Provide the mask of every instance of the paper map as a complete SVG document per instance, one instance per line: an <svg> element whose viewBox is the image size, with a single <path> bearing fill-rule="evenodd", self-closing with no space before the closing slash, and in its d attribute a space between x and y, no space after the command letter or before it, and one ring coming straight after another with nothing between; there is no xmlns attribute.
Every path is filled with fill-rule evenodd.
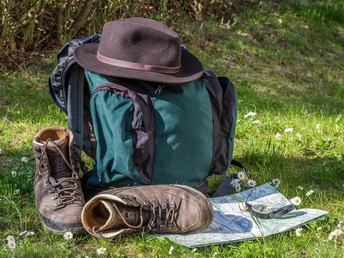
<svg viewBox="0 0 344 258"><path fill-rule="evenodd" d="M231 195L209 199L213 205L214 209L214 219L211 225L207 228L196 231L186 234L167 234L155 235L159 237L166 237L178 244L192 248L196 247L236 242L262 237L286 231L299 226L311 220L318 218L327 214L326 211L315 209L297 209L277 219L260 219L253 217L246 211L242 211L239 206L246 200L251 190L251 189ZM283 207L291 202L277 190L269 184L265 184L254 188L249 198L249 204L260 203L272 207Z"/></svg>

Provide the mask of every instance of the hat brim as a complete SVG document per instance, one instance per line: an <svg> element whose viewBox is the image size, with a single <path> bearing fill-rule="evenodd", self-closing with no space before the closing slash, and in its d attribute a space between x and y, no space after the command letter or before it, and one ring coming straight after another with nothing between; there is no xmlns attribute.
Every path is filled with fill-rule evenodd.
<svg viewBox="0 0 344 258"><path fill-rule="evenodd" d="M162 83L175 84L190 82L200 78L203 73L203 67L200 61L192 54L183 48L181 52L181 67L178 73L171 74L146 71L139 70L120 67L115 66L100 62L97 58L97 52L99 43L90 43L77 47L74 51L74 57L77 63L85 69L105 75L123 78L142 80L146 81Z"/></svg>

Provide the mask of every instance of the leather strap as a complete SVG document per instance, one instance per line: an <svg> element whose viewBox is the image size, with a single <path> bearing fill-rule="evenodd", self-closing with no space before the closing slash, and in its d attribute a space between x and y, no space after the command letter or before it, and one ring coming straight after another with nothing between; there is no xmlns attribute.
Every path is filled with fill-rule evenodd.
<svg viewBox="0 0 344 258"><path fill-rule="evenodd" d="M181 65L177 66L177 67L157 66L144 64L127 61L111 58L101 55L98 51L97 53L97 58L100 62L108 64L114 66L132 69L144 71L156 72L163 73L175 73L179 72Z"/></svg>

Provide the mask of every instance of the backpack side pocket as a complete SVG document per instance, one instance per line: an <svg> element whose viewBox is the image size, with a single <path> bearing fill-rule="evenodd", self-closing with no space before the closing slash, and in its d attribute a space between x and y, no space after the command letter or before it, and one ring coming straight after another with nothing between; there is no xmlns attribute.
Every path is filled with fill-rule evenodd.
<svg viewBox="0 0 344 258"><path fill-rule="evenodd" d="M210 73L211 76L206 79L206 85L211 100L212 106L214 130L213 133L213 158L209 174L221 174L225 173L231 163L233 152L237 110L237 94L234 86L228 78L224 77L216 77L215 73Z"/></svg>

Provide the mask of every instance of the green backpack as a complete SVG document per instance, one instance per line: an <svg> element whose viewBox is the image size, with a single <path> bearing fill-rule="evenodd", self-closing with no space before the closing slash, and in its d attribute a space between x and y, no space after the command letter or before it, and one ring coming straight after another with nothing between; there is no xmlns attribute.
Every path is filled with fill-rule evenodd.
<svg viewBox="0 0 344 258"><path fill-rule="evenodd" d="M76 46L99 41L99 35L94 35L89 37L68 42L61 50L58 55L59 64L50 77L49 86L51 94L56 103L67 113L70 128L75 136L77 148L80 156L83 148L85 153L94 159L95 164L92 170L84 174L82 180L87 193L95 192L112 187L118 187L130 185L161 184L183 184L207 191L207 177L212 174L224 174L228 169L231 163L241 166L241 164L232 161L237 109L237 96L235 88L229 79L225 77L217 77L214 73L205 71L203 77L190 83L172 85L125 79L106 76L82 69L74 60L71 54Z"/></svg>

